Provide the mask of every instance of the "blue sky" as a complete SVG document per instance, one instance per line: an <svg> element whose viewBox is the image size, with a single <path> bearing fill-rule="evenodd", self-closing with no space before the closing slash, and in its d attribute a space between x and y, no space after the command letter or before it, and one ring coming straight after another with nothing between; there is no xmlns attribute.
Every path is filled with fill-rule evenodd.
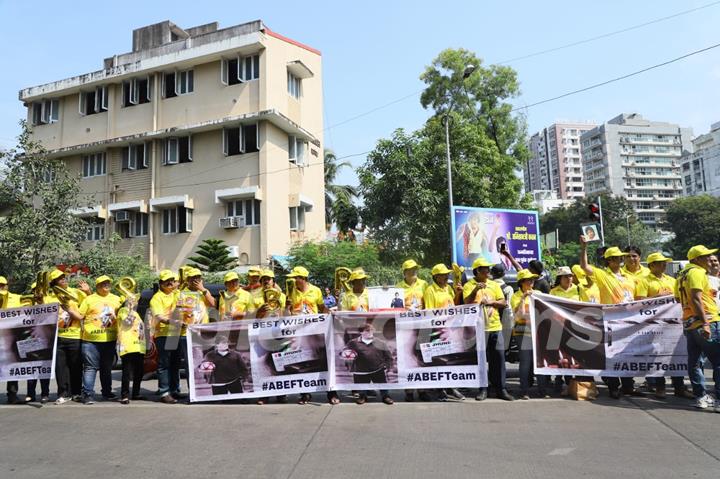
<svg viewBox="0 0 720 479"><path fill-rule="evenodd" d="M26 114L16 95L19 89L101 69L103 58L131 50L131 29L168 19L184 28L218 20L222 28L260 18L273 30L323 51L325 106L325 144L340 157L370 151L379 138L388 137L395 128L416 129L431 114L419 105L419 94L342 125L338 124L422 89L418 76L440 51L449 47L470 49L490 64L600 35L711 3L707 0L678 2L662 0L634 1L607 0L600 2L564 1L444 1L284 2L176 1L170 2L125 0L109 8L105 4L91 1L57 2L42 1L28 2L0 0L0 18L4 19L0 49L5 74L0 76L0 147L10 147L18 131L17 120ZM510 63L518 72L523 95L515 101L519 107L643 68L719 42L720 4L683 16L582 45ZM693 127L695 135L707 132L712 123L720 120L720 48L621 82L529 109L527 113L530 134L559 119L605 121L622 112L637 111L647 118ZM364 154L350 159L356 167L364 162ZM352 172L345 172L340 180L355 182Z"/></svg>

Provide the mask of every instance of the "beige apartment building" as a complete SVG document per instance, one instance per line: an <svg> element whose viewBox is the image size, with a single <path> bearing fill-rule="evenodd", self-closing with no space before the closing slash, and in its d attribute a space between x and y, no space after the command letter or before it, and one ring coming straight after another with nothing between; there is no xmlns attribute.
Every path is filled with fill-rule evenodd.
<svg viewBox="0 0 720 479"><path fill-rule="evenodd" d="M33 125L33 136L81 177L81 189L90 199L87 207L74 212L89 221L85 247L116 232L121 236L120 249L141 251L155 269L179 267L204 238L223 238L242 265L267 264L273 255L284 255L293 241L324 238L324 204L322 70L321 52L269 30L260 20L222 29L215 23L183 29L168 21L133 30L133 51L105 59L101 70L21 90L18 98L28 107L28 122Z"/></svg>

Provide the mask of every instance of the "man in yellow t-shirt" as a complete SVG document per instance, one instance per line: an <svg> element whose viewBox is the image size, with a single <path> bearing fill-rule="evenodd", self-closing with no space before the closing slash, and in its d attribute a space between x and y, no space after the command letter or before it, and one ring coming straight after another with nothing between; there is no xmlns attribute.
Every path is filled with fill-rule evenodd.
<svg viewBox="0 0 720 479"><path fill-rule="evenodd" d="M632 278L637 283L643 278L647 276L650 272L649 268L642 265L641 262L641 249L636 246L628 246L623 250L626 254L624 263L622 270L627 276Z"/></svg>
<svg viewBox="0 0 720 479"><path fill-rule="evenodd" d="M462 286L457 284L454 290L448 283L449 275L452 271L443 264L436 264L431 271L433 282L425 290L423 297L424 309L437 309L450 307L455 305L460 299L462 292Z"/></svg>
<svg viewBox="0 0 720 479"><path fill-rule="evenodd" d="M587 276L582 268L577 264L571 268L574 275L574 279L573 282L576 283L580 290L580 301L598 304L600 303L600 294L597 285L589 278Z"/></svg>
<svg viewBox="0 0 720 479"><path fill-rule="evenodd" d="M409 310L416 309L423 309L423 297L425 290L428 286L427 282L417 277L419 266L414 260L410 259L404 262L402 266L403 278L396 286L404 290L404 307Z"/></svg>
<svg viewBox="0 0 720 479"><path fill-rule="evenodd" d="M261 279L262 269L259 267L250 267L247 272L248 284L244 288L251 296L253 301L250 305L248 312L253 312L263 304L263 289Z"/></svg>
<svg viewBox="0 0 720 479"><path fill-rule="evenodd" d="M219 305L218 310L221 321L227 321L244 319L248 312L255 310L252 295L240 287L239 277L236 272L229 272L224 275L225 292L220 294Z"/></svg>
<svg viewBox="0 0 720 479"><path fill-rule="evenodd" d="M95 280L95 293L88 296L80 305L79 312L83 318L81 332L82 344L81 348L83 361L82 401L86 404L94 404L94 388L96 376L99 372L102 396L108 400L113 400L117 397L112 391L112 365L115 357L117 330L117 312L121 305L121 299L110 292L112 287L112 279L108 276L102 275Z"/></svg>
<svg viewBox="0 0 720 479"><path fill-rule="evenodd" d="M261 318L269 316L280 316L285 309L287 304L287 300L286 296L282 291L275 283L275 275L273 271L269 269L264 269L261 274L261 282L263 286L263 301L256 313L256 317ZM271 309L271 306L267 304L266 297L268 293L266 290L276 290L277 304L273 305L280 308L275 310Z"/></svg>
<svg viewBox="0 0 720 479"><path fill-rule="evenodd" d="M369 311L369 302L368 293L365 285L368 277L362 268L358 268L352 272L348 280L351 285L351 290L346 292L342 297L339 310L343 311L361 311L365 312Z"/></svg>
<svg viewBox="0 0 720 479"><path fill-rule="evenodd" d="M686 331L688 358L688 368L694 396L696 400L696 407L704 409L713 404L712 398L706 393L702 369L697 366L703 354L707 357L712 366L715 383L715 398L720 398L720 366L720 326L717 306L714 295L707 273L709 266L709 257L718 249L709 249L702 245L698 245L691 248L688 252L687 257L690 262L678 275L675 291L675 297L681 302ZM714 412L720 412L720 400L714 399Z"/></svg>
<svg viewBox="0 0 720 479"><path fill-rule="evenodd" d="M8 292L8 281L5 276L0 276L0 309L16 308L21 306L20 295ZM18 381L8 381L6 386L7 396L7 404L21 404L22 402L17 398L18 388Z"/></svg>
<svg viewBox="0 0 720 479"><path fill-rule="evenodd" d="M598 287L600 295L601 304L617 304L634 301L635 281L622 270L623 261L627 253L622 252L618 247L610 247L605 250L603 257L607 264L607 268L603 269L589 265L587 257L587 240L585 236L580 236L580 266L587 275ZM619 399L621 395L620 387L622 384L622 394L643 397L643 393L635 388L633 378L602 377L608 386L610 398Z"/></svg>
<svg viewBox="0 0 720 479"><path fill-rule="evenodd" d="M183 355L181 339L183 324L177 306L177 301L179 294L176 290L176 280L177 276L172 270L162 270L159 274L159 289L153 296L150 302L152 333L158 354L158 365L157 369L158 381L158 393L162 403L173 404L178 401L170 394L176 392L180 387L179 369Z"/></svg>
<svg viewBox="0 0 720 479"><path fill-rule="evenodd" d="M475 260L472 265L473 278L468 281L463 288L463 297L466 304L479 304L482 312L481 317L485 324L486 354L488 365L488 377L490 384L495 388L497 398L513 402L514 398L506 389L506 373L504 351L504 343L500 311L508 305L503 292L499 284L489 278L491 264L481 257ZM487 388L480 388L476 400L483 401L487 396Z"/></svg>

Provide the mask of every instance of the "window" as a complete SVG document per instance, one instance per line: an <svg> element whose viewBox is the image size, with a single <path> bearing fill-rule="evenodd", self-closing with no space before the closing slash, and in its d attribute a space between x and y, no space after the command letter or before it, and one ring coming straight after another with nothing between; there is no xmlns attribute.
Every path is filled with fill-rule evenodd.
<svg viewBox="0 0 720 479"><path fill-rule="evenodd" d="M132 144L122 149L122 170L136 170L148 168L149 164L150 148L150 143L142 143L140 144Z"/></svg>
<svg viewBox="0 0 720 479"><path fill-rule="evenodd" d="M139 104L147 103L151 101L152 79L150 76L142 78L136 78L122 82L122 107L130 107Z"/></svg>
<svg viewBox="0 0 720 479"><path fill-rule="evenodd" d="M171 138L165 139L164 147L163 164L167 165L190 162L193 161L192 156L192 141L191 136L184 136L186 137Z"/></svg>
<svg viewBox="0 0 720 479"><path fill-rule="evenodd" d="M105 224L99 220L91 221L90 220L87 228L85 238L86 241L97 241L104 240L105 236Z"/></svg>
<svg viewBox="0 0 720 479"><path fill-rule="evenodd" d="M188 70L186 71L167 73L163 76L163 90L165 98L171 98L179 95L191 93L194 91L194 74L193 70Z"/></svg>
<svg viewBox="0 0 720 479"><path fill-rule="evenodd" d="M106 174L106 161L105 152L83 156L82 158L83 178L88 178L98 176L102 176Z"/></svg>
<svg viewBox="0 0 720 479"><path fill-rule="evenodd" d="M225 156L239 155L240 154L259 151L258 124L244 125L234 128L227 128L223 130L223 152Z"/></svg>
<svg viewBox="0 0 720 479"><path fill-rule="evenodd" d="M301 79L297 77L288 71L287 73L288 93L295 98L298 99L300 98L302 94L301 83Z"/></svg>
<svg viewBox="0 0 720 479"><path fill-rule="evenodd" d="M247 199L243 200L239 200L229 201L226 206L227 217L235 216L244 217L246 226L259 225L260 223L260 201L255 199Z"/></svg>
<svg viewBox="0 0 720 479"><path fill-rule="evenodd" d="M192 210L181 206L176 207L162 210L162 234L168 234L192 232Z"/></svg>
<svg viewBox="0 0 720 479"><path fill-rule="evenodd" d="M233 85L249 81L259 79L259 55L253 55L251 56L234 58L221 60L221 83L228 85Z"/></svg>
<svg viewBox="0 0 720 479"><path fill-rule="evenodd" d="M135 211L130 211L127 216L127 220L124 219L120 221L116 219L115 226L115 231L124 239L138 237L143 237L148 235L149 216L148 214Z"/></svg>
<svg viewBox="0 0 720 479"><path fill-rule="evenodd" d="M290 135L288 138L288 150L289 158L290 162L297 164L299 166L304 166L305 162L305 142L298 138L294 136Z"/></svg>
<svg viewBox="0 0 720 479"><path fill-rule="evenodd" d="M81 92L79 96L79 113L84 116L103 112L108 110L108 101L107 86L97 87L94 91L85 92Z"/></svg>
<svg viewBox="0 0 720 479"><path fill-rule="evenodd" d="M305 231L305 206L300 206L298 207L289 207L290 223L290 231Z"/></svg>
<svg viewBox="0 0 720 479"><path fill-rule="evenodd" d="M36 126L39 125L53 123L59 121L59 100L55 99L56 100L45 100L32 103L32 125Z"/></svg>

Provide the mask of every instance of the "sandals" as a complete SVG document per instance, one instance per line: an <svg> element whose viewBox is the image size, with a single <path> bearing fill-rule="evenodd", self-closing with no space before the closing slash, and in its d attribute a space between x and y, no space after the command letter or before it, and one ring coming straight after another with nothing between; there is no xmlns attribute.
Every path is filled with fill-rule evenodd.
<svg viewBox="0 0 720 479"><path fill-rule="evenodd" d="M302 393L304 394L300 394L300 399L299 397L298 404L300 405L304 405L308 403L311 399L311 395L306 393Z"/></svg>

